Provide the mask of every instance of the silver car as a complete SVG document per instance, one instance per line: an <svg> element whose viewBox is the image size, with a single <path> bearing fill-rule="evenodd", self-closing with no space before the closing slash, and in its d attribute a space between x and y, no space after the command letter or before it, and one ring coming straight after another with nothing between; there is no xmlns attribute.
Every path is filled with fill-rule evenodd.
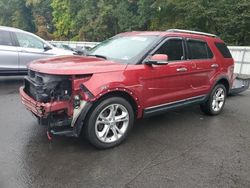
<svg viewBox="0 0 250 188"><path fill-rule="evenodd" d="M72 51L66 50L55 47L49 43L37 36L33 34L19 29L8 27L0 26L0 74L22 74L27 72L27 64L34 60L38 59L45 58L52 56L67 55L72 55L75 53Z"/></svg>

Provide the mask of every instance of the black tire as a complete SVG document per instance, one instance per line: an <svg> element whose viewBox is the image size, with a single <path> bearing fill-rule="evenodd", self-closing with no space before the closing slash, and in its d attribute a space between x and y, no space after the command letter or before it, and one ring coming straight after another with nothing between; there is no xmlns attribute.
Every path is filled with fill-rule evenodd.
<svg viewBox="0 0 250 188"><path fill-rule="evenodd" d="M128 101L123 98L119 97L111 97L103 100L94 106L89 115L87 120L86 125L84 128L85 134L85 136L89 142L97 148L100 149L105 149L114 147L118 145L123 142L126 138L131 129L132 129L134 121L134 111L131 105ZM117 140L113 142L107 143L99 139L96 132L96 122L98 117L99 119L99 116L103 111L104 110L110 106L111 105L120 105L126 109L128 113L128 122L126 125L126 130L122 136ZM110 130L106 132L108 132L112 129L108 129ZM117 112L118 114L118 109ZM112 132L113 134L113 129Z"/></svg>
<svg viewBox="0 0 250 188"><path fill-rule="evenodd" d="M205 113L206 114L211 115L211 116L220 114L224 107L226 99L227 93L225 86L222 84L217 84L213 89L208 98L206 102L200 105L200 107L201 111ZM213 103L215 95L216 92L220 90L222 89L224 93L224 98L223 103L219 104L221 105L219 109L218 107L218 110L215 110L213 107Z"/></svg>

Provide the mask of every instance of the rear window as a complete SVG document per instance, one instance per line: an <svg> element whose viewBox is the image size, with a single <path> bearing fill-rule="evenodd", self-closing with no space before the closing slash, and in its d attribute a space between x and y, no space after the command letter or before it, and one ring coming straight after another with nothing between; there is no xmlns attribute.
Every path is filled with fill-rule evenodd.
<svg viewBox="0 0 250 188"><path fill-rule="evenodd" d="M189 53L188 57L190 58L188 59L209 59L213 57L213 55L211 51L206 42L198 40L190 39L188 39L187 44Z"/></svg>
<svg viewBox="0 0 250 188"><path fill-rule="evenodd" d="M11 46L13 45L12 42L11 38L10 33L6 31L0 30L0 45Z"/></svg>
<svg viewBox="0 0 250 188"><path fill-rule="evenodd" d="M225 44L223 43L215 43L215 44L217 48L223 56L225 58L232 58L232 56L229 50Z"/></svg>

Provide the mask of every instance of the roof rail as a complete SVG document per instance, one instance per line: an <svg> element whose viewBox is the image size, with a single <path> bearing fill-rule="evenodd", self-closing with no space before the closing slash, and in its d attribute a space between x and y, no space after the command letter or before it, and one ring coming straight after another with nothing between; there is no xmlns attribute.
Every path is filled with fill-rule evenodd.
<svg viewBox="0 0 250 188"><path fill-rule="evenodd" d="M216 35L208 33L195 31L189 30L175 29L170 29L166 31L169 32L175 32L186 33L195 34L208 36L213 37L218 37Z"/></svg>

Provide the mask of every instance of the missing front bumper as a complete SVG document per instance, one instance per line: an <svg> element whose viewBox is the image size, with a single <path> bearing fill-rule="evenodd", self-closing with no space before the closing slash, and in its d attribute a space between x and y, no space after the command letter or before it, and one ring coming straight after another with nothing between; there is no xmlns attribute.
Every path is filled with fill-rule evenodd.
<svg viewBox="0 0 250 188"><path fill-rule="evenodd" d="M80 105L79 107L74 109L72 104L68 101L57 101L49 103L44 103L36 101L26 94L24 90L24 87L21 87L19 91L21 96L22 103L26 106L26 108L34 114L38 119L41 125L42 124L47 124L49 132L55 135L61 135L78 137L80 134L87 114L93 103L84 101L80 101ZM64 112L68 111L66 112L72 111L71 115L70 115L66 113Z"/></svg>

